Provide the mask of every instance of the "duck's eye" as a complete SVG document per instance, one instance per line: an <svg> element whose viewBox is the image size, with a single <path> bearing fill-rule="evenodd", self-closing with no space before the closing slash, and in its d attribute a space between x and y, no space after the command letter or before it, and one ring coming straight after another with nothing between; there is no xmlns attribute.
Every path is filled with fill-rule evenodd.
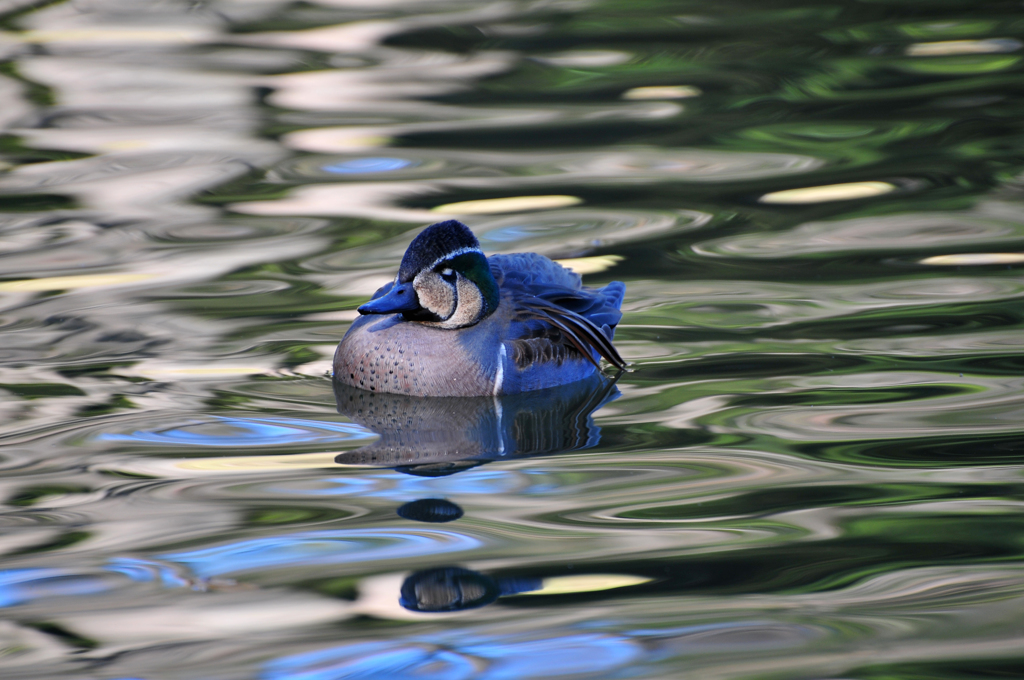
<svg viewBox="0 0 1024 680"><path fill-rule="evenodd" d="M451 283L455 283L457 276L453 270L453 269L447 267L439 271L439 275L445 280Z"/></svg>

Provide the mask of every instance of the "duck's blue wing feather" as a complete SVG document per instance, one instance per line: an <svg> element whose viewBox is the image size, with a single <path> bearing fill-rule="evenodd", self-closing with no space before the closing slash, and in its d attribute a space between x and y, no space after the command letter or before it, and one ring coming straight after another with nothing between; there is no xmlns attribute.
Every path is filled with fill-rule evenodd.
<svg viewBox="0 0 1024 680"><path fill-rule="evenodd" d="M548 362L561 363L565 358L582 356L596 365L600 355L620 369L627 365L611 343L615 327L621 318L620 307L626 287L620 282L612 282L600 290L583 287L579 276L545 257L530 253L492 256L489 260L493 272L501 287L510 292L516 305L511 340L518 365Z"/></svg>

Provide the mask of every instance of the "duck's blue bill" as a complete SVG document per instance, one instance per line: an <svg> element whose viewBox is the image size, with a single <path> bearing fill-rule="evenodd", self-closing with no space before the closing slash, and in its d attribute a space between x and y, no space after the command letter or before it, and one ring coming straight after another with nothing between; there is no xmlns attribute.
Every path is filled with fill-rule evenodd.
<svg viewBox="0 0 1024 680"><path fill-rule="evenodd" d="M358 308L359 314L386 314L413 311L421 308L416 294L411 283L407 283L393 287L382 297L372 300Z"/></svg>

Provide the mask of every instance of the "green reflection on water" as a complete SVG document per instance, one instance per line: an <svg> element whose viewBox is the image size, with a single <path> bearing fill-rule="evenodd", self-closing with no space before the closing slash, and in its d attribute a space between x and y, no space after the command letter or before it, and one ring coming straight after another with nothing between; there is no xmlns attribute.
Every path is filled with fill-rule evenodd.
<svg viewBox="0 0 1024 680"><path fill-rule="evenodd" d="M267 659L332 649L341 641L421 645L426 634L461 638L523 634L552 641L583 629L643 642L627 673L638 676L995 678L1019 667L1023 398L1021 268L1011 257L1024 251L1020 5L1015 2L644 2L327 5L243 1L198 8L164 4L161 15L210 30L183 40L118 42L101 30L69 41L68 20L161 29L146 5L40 3L9 16L0 87L19 112L0 132L0 252L11 280L128 273L141 283L29 292L4 289L0 325L4 548L15 596L0 656L0 675L26 650L42 650L22 676L107 676L258 677ZM439 204L549 194L577 196L583 205L567 210L464 217L497 247L615 263L586 283L627 282L626 313L615 340L636 370L619 378L622 396L595 414L601 441L589 450L518 460L459 461L425 471L340 468L331 461L366 442L285 443L212 451L204 445L110 444L102 435L186 428L213 418L280 417L294 423L339 421L325 365L359 305L394 272L406 244ZM461 616L410 619L397 603L407 573L452 567L510 580L600 574L645 576L652 580L632 588L504 598ZM359 531L401 536L417 549L325 564L291 552L279 567L253 567L235 584L195 580L183 565L159 562L169 547L216 551L263 540L287 553L296 535L327 530L339 544ZM876 197L782 205L760 201L768 193L854 182L889 182L895 190ZM822 631L823 641L769 649L741 631L752 622ZM466 512L436 532L397 513L408 503L442 499ZM402 170L340 177L323 168L379 156L410 161ZM293 210L273 217L239 212L245 202ZM302 203L309 190L340 190L336 199ZM708 631L719 624L734 632L728 642L712 641ZM97 579L102 589L76 592L74 579ZM84 661L63 648L99 650ZM956 256L999 254L975 265ZM445 539L473 546L447 554Z"/></svg>

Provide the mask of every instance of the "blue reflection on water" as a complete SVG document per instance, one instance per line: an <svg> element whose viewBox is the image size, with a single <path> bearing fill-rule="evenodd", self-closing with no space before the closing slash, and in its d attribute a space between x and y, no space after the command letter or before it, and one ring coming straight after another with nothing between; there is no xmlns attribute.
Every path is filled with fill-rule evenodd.
<svg viewBox="0 0 1024 680"><path fill-rule="evenodd" d="M406 499L451 493L463 495L489 495L516 491L522 484L522 479L503 471L484 471L472 470L453 478L425 478L409 477L391 472L369 474L365 472L362 477L333 477L322 480L323 486L306 489L274 488L276 492L317 496L350 496L357 495L395 499ZM386 479L388 488L379 483Z"/></svg>
<svg viewBox="0 0 1024 680"><path fill-rule="evenodd" d="M293 480L271 481L261 487L266 494L277 495L315 497L372 498L388 500L400 504L428 497L466 496L483 496L519 492L524 485L524 478L519 472L470 470L457 477L426 478L410 477L390 470L368 473L362 469L348 476L336 476L317 479L315 486Z"/></svg>
<svg viewBox="0 0 1024 680"><path fill-rule="evenodd" d="M751 638L725 637L710 641L705 634L713 631L734 632L743 630L761 635L795 629L770 622L736 621L726 623L646 630L623 634L574 631L542 639L528 638L524 634L494 635L473 635L463 628L449 628L440 633L420 635L403 640L352 643L276 659L265 666L262 680L342 680L350 678L478 678L482 680L503 680L573 676L628 677L638 663L651 664L676 656L682 652L723 651L737 648L750 649ZM754 642L760 649L790 647L815 636L805 632L797 637L764 637L761 643Z"/></svg>
<svg viewBox="0 0 1024 680"><path fill-rule="evenodd" d="M268 663L262 676L266 680L336 680L373 677L457 680L472 677L491 680L564 676L599 672L608 673L636 661L645 651L639 643L625 638L593 634L576 634L540 640L466 636L463 629L457 636L447 635L435 640L426 639L404 642L371 642L350 644L281 658Z"/></svg>
<svg viewBox="0 0 1024 680"><path fill-rule="evenodd" d="M512 678L545 677L593 672L602 670L607 671L626 664L642 654L642 648L634 642L625 638L591 634L578 634L548 639L509 642L500 638L466 645L460 648L464 653L487 659L493 664L482 676L490 680Z"/></svg>
<svg viewBox="0 0 1024 680"><path fill-rule="evenodd" d="M227 447L286 445L302 443L325 443L358 439L373 439L376 435L361 426L350 423L338 423L287 418L236 418L213 416L213 421L202 422L161 430L139 430L130 434L102 433L97 438L101 441L108 441L168 445Z"/></svg>
<svg viewBox="0 0 1024 680"><path fill-rule="evenodd" d="M681 626L666 628L659 628L637 629L629 631L630 635L638 636L669 637L678 637L722 630L734 630L746 628L758 629L771 626L773 622L753 620L740 623L731 621L720 623Z"/></svg>
<svg viewBox="0 0 1024 680"><path fill-rule="evenodd" d="M391 157L366 157L322 166L323 171L338 174L354 174L388 172L395 171L413 165L413 161L406 159Z"/></svg>
<svg viewBox="0 0 1024 680"><path fill-rule="evenodd" d="M29 568L0 571L0 607L7 607L44 597L94 594L107 590L107 586L98 578L57 569L41 568L37 569Z"/></svg>
<svg viewBox="0 0 1024 680"><path fill-rule="evenodd" d="M106 568L110 571L122 574L136 582L150 582L158 580L165 586L172 587L184 587L190 585L189 581L177 573L172 567L150 560L125 557L119 557L111 560Z"/></svg>
<svg viewBox="0 0 1024 680"><path fill-rule="evenodd" d="M330 680L335 678L384 677L399 679L414 677L418 680L458 680L474 676L475 670L473 662L447 650L438 650L425 646L401 646L395 643L383 642L353 644L291 656L270 662L262 677L268 680Z"/></svg>
<svg viewBox="0 0 1024 680"><path fill-rule="evenodd" d="M324 479L314 488L296 487L288 482L272 483L267 486L267 493L293 495L318 496L344 496L349 497L378 495L374 492L388 475L367 475L359 477L336 477Z"/></svg>
<svg viewBox="0 0 1024 680"><path fill-rule="evenodd" d="M531 231L528 227L520 225L515 225L492 230L480 235L479 240L483 243L491 242L496 243L505 243L514 242L533 237L537 235L535 231Z"/></svg>
<svg viewBox="0 0 1024 680"><path fill-rule="evenodd" d="M409 558L429 555L433 556L470 550L480 547L481 541L457 532L439 529L401 530L388 531L367 529L304 532L282 536L244 540L197 550L162 555L158 558L187 565L193 573L204 578L236 572L286 566L359 562Z"/></svg>

